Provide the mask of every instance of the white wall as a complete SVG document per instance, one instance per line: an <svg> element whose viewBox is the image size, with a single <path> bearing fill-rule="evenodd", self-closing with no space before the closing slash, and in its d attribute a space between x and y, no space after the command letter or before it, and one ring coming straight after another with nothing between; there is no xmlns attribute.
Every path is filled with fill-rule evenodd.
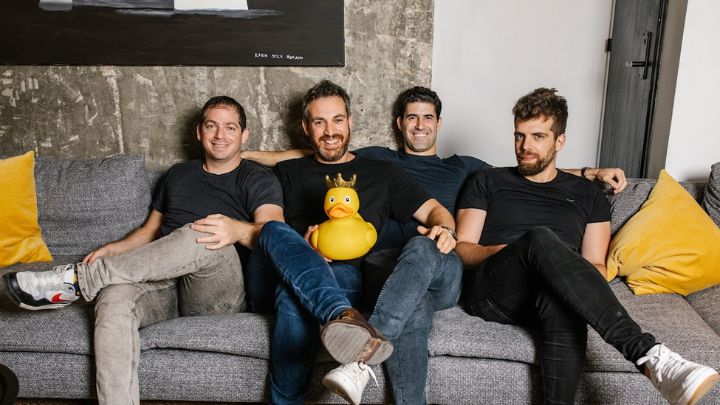
<svg viewBox="0 0 720 405"><path fill-rule="evenodd" d="M710 171L711 164L720 161L720 129L716 122L720 116L720 23L720 3L716 0L688 0L675 95L675 99L666 159L666 170L677 180L706 179Z"/></svg>
<svg viewBox="0 0 720 405"><path fill-rule="evenodd" d="M607 56L604 51L605 41L610 35L612 0L508 0L435 0L432 86L443 101L443 124L438 141L439 155L446 156L454 153L475 156L498 166L514 166L512 107L519 97L538 87L555 87L569 102L569 117L566 148L559 154L559 167L594 166L597 161Z"/></svg>

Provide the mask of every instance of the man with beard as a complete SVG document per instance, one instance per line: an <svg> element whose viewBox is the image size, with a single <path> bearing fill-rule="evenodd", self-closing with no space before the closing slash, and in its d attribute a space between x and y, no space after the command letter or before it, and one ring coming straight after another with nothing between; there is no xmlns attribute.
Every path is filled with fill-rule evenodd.
<svg viewBox="0 0 720 405"><path fill-rule="evenodd" d="M456 199L465 180L479 170L490 168L490 164L473 156L455 155L443 158L437 155L437 136L443 122L441 115L442 103L436 92L426 87L415 86L402 91L393 105L393 118L395 126L402 138L402 149L396 150L379 146L368 146L354 150L352 153L363 158L386 161L390 161L414 177L419 184L450 211L454 215ZM568 173L605 183L613 193L621 193L628 184L624 172L618 168L585 168L581 169L560 169ZM411 220L405 223L391 221L378 243L379 247L390 248L401 246L412 237L417 236L417 223ZM243 158L256 161L268 166L274 166L279 162L313 154L311 149L293 149L284 151L242 151Z"/></svg>
<svg viewBox="0 0 720 405"><path fill-rule="evenodd" d="M427 87L415 86L405 90L398 96L393 109L394 122L403 139L403 149L396 151L386 147L370 146L352 151L357 156L391 163L408 172L428 193L454 214L456 199L465 180L477 171L489 168L488 164L474 157L454 155L444 158L438 157L436 143L438 132L442 125L442 102L436 93ZM429 295L422 299L406 325L411 325L394 342L394 354L384 363L395 404L421 404L426 402L425 393L428 357L427 338L435 311L447 308L446 303L452 301L444 297L440 301ZM403 222L391 219L385 223L374 251L363 263L363 300L366 307L372 310L388 276L392 271L405 243L417 235L418 222L413 219ZM616 192L621 192L627 183L621 169L582 169L583 177L604 182ZM276 152L243 151L243 157L271 166L281 161L305 156L313 151L289 150ZM567 170L571 173L581 175L581 170Z"/></svg>
<svg viewBox="0 0 720 405"><path fill-rule="evenodd" d="M509 324L535 325L539 328L541 370L545 403L573 404L586 352L587 325L592 326L606 342L612 345L650 379L663 396L672 404L692 404L701 399L720 377L714 369L684 359L656 341L654 336L643 332L619 302L606 282L605 260L610 239L610 211L608 202L598 186L580 177L569 175L556 169L556 155L564 146L568 103L552 89L540 88L519 99L514 107L516 167L481 171L469 180L458 201L458 238L457 251L466 267L463 290L463 304L466 311L485 320Z"/></svg>
<svg viewBox="0 0 720 405"><path fill-rule="evenodd" d="M342 365L325 376L323 383L352 403L358 403L372 370L369 365L382 363L392 352L391 342L416 327L408 322L421 301L431 296L436 306L447 308L457 303L462 267L455 252L454 220L450 212L420 187L413 178L390 163L364 159L348 151L352 121L349 95L339 86L325 79L309 90L304 96L302 126L313 147L314 155L279 163L275 169L284 191L286 224L272 221L263 227L246 274L246 281L251 308L257 312L277 312L271 345L270 391L272 404L301 403L308 386L318 344L318 324L323 325L319 336L326 349ZM327 177L335 178L339 173L345 180L357 175L356 190L360 200L359 214L381 232L390 219L402 222L414 219L425 226L418 226L419 234L406 244L368 323L353 307L360 303L362 286L361 259L327 262L300 236L306 232L306 239L326 217L323 208Z"/></svg>

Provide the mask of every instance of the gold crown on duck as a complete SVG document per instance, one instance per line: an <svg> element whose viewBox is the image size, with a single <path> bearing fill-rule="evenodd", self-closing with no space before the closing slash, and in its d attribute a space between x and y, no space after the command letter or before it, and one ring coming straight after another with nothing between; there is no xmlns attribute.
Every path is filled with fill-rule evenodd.
<svg viewBox="0 0 720 405"><path fill-rule="evenodd" d="M325 177L325 181L328 188L350 188L354 189L356 184L357 177L354 173L349 181L344 180L341 174L337 173L336 177L331 180L328 174Z"/></svg>

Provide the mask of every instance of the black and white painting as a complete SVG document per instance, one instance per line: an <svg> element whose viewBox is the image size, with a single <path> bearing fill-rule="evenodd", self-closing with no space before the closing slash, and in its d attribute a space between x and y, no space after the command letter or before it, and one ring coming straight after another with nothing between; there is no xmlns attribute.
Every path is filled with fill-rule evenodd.
<svg viewBox="0 0 720 405"><path fill-rule="evenodd" d="M268 66L344 66L344 13L342 0L4 0L0 16L1 64L126 65Z"/></svg>

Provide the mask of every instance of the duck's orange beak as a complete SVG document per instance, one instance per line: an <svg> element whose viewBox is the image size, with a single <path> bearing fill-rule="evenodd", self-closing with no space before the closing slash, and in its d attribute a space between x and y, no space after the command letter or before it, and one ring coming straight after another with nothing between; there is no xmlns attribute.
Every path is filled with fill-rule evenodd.
<svg viewBox="0 0 720 405"><path fill-rule="evenodd" d="M339 219L347 217L353 215L354 212L351 207L344 204L336 204L327 211L327 215L331 218L335 219Z"/></svg>

